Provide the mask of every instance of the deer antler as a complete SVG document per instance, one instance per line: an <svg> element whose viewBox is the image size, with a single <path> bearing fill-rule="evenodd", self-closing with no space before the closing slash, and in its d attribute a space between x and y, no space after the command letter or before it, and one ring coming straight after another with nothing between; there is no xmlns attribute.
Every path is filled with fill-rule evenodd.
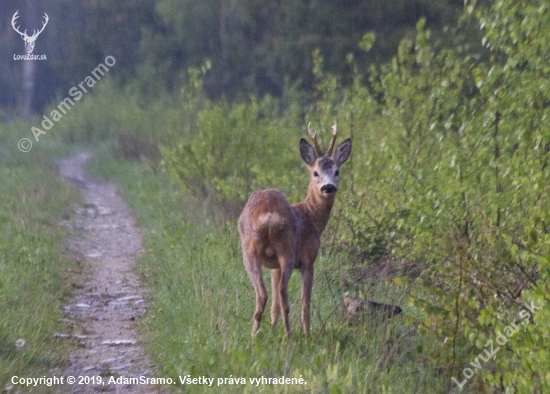
<svg viewBox="0 0 550 394"><path fill-rule="evenodd" d="M34 30L33 36L29 37L26 33L26 28L24 32L21 32L16 25L16 19L20 18L19 17L18 12L17 10L16 12L13 16L11 22L11 24L14 30L21 35L24 39L33 41L32 40L34 39L42 32L48 23L49 19L48 15L45 13L43 17L45 20L40 30Z"/></svg>
<svg viewBox="0 0 550 394"><path fill-rule="evenodd" d="M47 14L45 13L43 17L45 20L40 30L38 31L35 30L32 37L33 38L37 37L44 29L46 26L49 20L49 18Z"/></svg>
<svg viewBox="0 0 550 394"><path fill-rule="evenodd" d="M332 125L333 132L332 134L332 138L327 151L326 156L332 156L332 152L334 147L337 134L337 125L335 120L333 127Z"/></svg>
<svg viewBox="0 0 550 394"><path fill-rule="evenodd" d="M316 137L316 133L313 132L311 126L311 122L309 122L308 125L308 133L310 136L313 142L315 150L316 150L318 157L320 157L324 156L324 155L321 148L320 147Z"/></svg>
<svg viewBox="0 0 550 394"><path fill-rule="evenodd" d="M19 31L19 30L15 23L16 23L16 19L19 18L18 11L18 9L15 14L13 16L11 22L11 24L14 30L22 36L27 36L26 33L26 29L24 33Z"/></svg>

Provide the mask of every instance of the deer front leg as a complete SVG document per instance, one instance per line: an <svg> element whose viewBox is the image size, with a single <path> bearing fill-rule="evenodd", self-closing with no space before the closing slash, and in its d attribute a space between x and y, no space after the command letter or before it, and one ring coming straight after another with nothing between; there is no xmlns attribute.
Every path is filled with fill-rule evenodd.
<svg viewBox="0 0 550 394"><path fill-rule="evenodd" d="M281 309L279 301L280 299L278 295L280 286L281 276L281 269L272 269L271 272L272 299L271 314L271 322L273 327L277 324L280 314Z"/></svg>
<svg viewBox="0 0 550 394"><path fill-rule="evenodd" d="M301 279L302 283L301 290L301 302L302 300L301 318L302 328L305 334L309 336L310 330L310 307L312 290L313 278L314 275L313 266L304 266L301 270Z"/></svg>

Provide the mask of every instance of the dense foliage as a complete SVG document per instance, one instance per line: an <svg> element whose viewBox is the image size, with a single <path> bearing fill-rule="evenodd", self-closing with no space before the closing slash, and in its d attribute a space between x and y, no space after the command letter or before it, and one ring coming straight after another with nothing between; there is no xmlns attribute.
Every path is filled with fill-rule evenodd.
<svg viewBox="0 0 550 394"><path fill-rule="evenodd" d="M547 85L550 71L546 62L547 44L544 38L550 26L541 16L546 6L535 2L520 9L512 2L498 1L485 12L477 11L470 4L468 11L476 14L484 34L483 42L490 52L488 62L480 62L472 54L446 50L435 53L425 42L425 31L420 27L415 43L404 41L394 62L373 74L375 90L382 104L379 110L393 134L382 137L375 148L384 165L361 189L384 204L362 205L362 211L349 213L359 232L366 215L373 216L375 223L385 223L386 247L391 256L414 261L421 274L412 282L405 278L412 302L423 313L414 319L420 331L435 334L438 339L432 346L421 350L464 384L475 374L482 375L491 386L504 389L513 387L520 392L547 391L548 375L542 366L550 358L540 341L547 337L548 303L548 188L544 181L548 176L549 130L545 121L548 115ZM521 330L507 331L512 322L522 322ZM492 343L501 350L497 355L487 353ZM508 335L506 340L499 339L499 332ZM366 174L370 168L366 165L360 173Z"/></svg>

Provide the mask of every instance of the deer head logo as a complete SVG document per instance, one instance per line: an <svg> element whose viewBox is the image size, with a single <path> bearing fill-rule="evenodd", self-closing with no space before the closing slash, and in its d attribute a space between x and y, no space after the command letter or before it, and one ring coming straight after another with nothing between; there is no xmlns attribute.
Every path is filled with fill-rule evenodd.
<svg viewBox="0 0 550 394"><path fill-rule="evenodd" d="M19 33L25 42L25 47L27 54L32 54L34 48L35 42L39 34L43 31L49 20L49 16L45 13L44 17L44 21L42 26L40 30L35 30L31 37L26 34L27 29L22 33L16 25L16 19L19 18L18 11L16 11L11 20L11 24L14 30Z"/></svg>

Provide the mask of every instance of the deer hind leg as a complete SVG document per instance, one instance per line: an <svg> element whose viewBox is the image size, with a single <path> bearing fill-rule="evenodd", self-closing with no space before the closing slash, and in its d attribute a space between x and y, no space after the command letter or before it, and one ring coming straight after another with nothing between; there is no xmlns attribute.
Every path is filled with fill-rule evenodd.
<svg viewBox="0 0 550 394"><path fill-rule="evenodd" d="M301 318L302 328L305 334L309 336L310 330L310 308L312 289L314 272L313 271L313 267L303 267L301 271L301 279L302 283L301 290L301 302L302 300Z"/></svg>
<svg viewBox="0 0 550 394"><path fill-rule="evenodd" d="M279 283L278 291L280 310L282 312L284 325L287 339L289 339L291 335L290 325L289 318L289 308L288 285L292 272L294 265L294 260L284 260L280 259L281 273L281 277Z"/></svg>
<svg viewBox="0 0 550 394"><path fill-rule="evenodd" d="M256 308L253 317L253 323L252 334L254 335L259 330L262 317L268 297L266 289L262 278L261 269L261 261L252 254L248 254L244 253L244 264L246 269L255 291L256 299Z"/></svg>
<svg viewBox="0 0 550 394"><path fill-rule="evenodd" d="M278 296L279 292L281 277L281 269L272 269L271 272L272 299L271 314L271 320L272 326L276 325L280 316L281 309L280 304L280 297Z"/></svg>

